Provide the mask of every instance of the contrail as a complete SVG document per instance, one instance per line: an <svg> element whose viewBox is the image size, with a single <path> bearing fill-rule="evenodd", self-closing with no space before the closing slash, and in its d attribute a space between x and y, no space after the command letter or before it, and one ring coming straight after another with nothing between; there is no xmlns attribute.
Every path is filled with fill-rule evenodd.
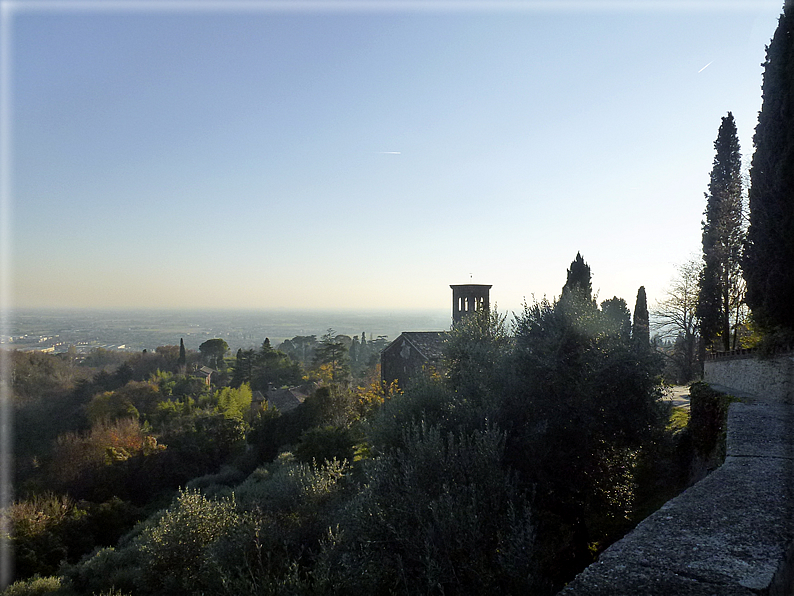
<svg viewBox="0 0 794 596"><path fill-rule="evenodd" d="M394 154L399 155L402 153L399 151L381 151L376 153L383 154Z"/></svg>
<svg viewBox="0 0 794 596"><path fill-rule="evenodd" d="M702 72L704 70L714 62L712 61L711 61L699 70L698 73Z"/></svg>

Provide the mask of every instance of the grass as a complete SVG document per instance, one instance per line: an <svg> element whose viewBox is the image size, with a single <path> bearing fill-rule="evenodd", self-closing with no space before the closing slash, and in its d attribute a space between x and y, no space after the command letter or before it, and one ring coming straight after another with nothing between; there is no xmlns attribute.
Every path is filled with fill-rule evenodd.
<svg viewBox="0 0 794 596"><path fill-rule="evenodd" d="M689 421L690 415L689 409L681 406L673 407L666 427L668 431L675 433L683 430L687 425Z"/></svg>

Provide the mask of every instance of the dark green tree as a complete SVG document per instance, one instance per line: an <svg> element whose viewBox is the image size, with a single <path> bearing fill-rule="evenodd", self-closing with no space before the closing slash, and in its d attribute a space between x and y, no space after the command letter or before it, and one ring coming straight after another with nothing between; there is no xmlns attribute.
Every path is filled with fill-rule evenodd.
<svg viewBox="0 0 794 596"><path fill-rule="evenodd" d="M581 293L573 292L553 303L546 301L525 306L524 313L516 318L515 359L512 368L515 385L505 396L505 405L494 421L508 432L507 459L528 485L544 488L535 498L538 507L561 520L570 534L566 565L572 565L567 573L592 561L587 545L625 531L621 524L632 512L635 495L633 486L637 452L652 442L654 435L663 425L665 418L657 376L661 369L660 363L651 349L637 350L615 326L612 317L591 308L592 301ZM607 304L608 313L615 307Z"/></svg>
<svg viewBox="0 0 794 596"><path fill-rule="evenodd" d="M605 325L611 332L616 332L626 341L630 340L632 327L631 318L631 314L624 299L616 297L601 302L601 308Z"/></svg>
<svg viewBox="0 0 794 596"><path fill-rule="evenodd" d="M635 306L632 330L632 340L637 350L648 350L650 346L650 338L649 315L647 304L646 293L643 285L638 290Z"/></svg>
<svg viewBox="0 0 794 596"><path fill-rule="evenodd" d="M578 292L589 299L592 299L591 271L589 266L578 251L575 260L571 263L571 267L567 271L567 277L566 282L562 290L562 296L563 298L572 292Z"/></svg>
<svg viewBox="0 0 794 596"><path fill-rule="evenodd" d="M285 353L294 361L299 363L305 367L309 367L312 363L314 359L314 351L318 344L316 336L312 335L310 336L296 336L281 343L278 347L279 350Z"/></svg>
<svg viewBox="0 0 794 596"><path fill-rule="evenodd" d="M252 361L254 354L254 350L243 350L239 347L233 366L232 378L230 382L231 386L236 388L246 382L250 383L251 379Z"/></svg>
<svg viewBox="0 0 794 596"><path fill-rule="evenodd" d="M504 368L506 358L510 353L512 344L511 331L506 322L506 316L499 314L495 306L493 308L476 310L454 325L444 338L443 351L443 361L448 386L474 405L481 403L491 395L500 391L506 376Z"/></svg>
<svg viewBox="0 0 794 596"><path fill-rule="evenodd" d="M180 346L178 362L178 365L182 371L186 365L186 350L184 344L183 338L180 338Z"/></svg>
<svg viewBox="0 0 794 596"><path fill-rule="evenodd" d="M749 196L750 220L744 257L744 277L747 283L747 303L752 311L754 321L765 331L779 330L789 334L794 333L794 240L794 5L787 0L772 40L767 48L762 91L763 101L754 137L755 150L750 171L750 189Z"/></svg>
<svg viewBox="0 0 794 596"><path fill-rule="evenodd" d="M284 352L272 348L269 339L266 338L259 352L250 354L248 361L250 367L249 372L252 388L257 390L266 391L271 384L276 387L281 387L285 385L295 385L301 382L302 369L299 363L294 361Z"/></svg>
<svg viewBox="0 0 794 596"><path fill-rule="evenodd" d="M716 152L710 177L709 190L705 195L707 201L705 219L702 223L702 245L704 266L700 273L699 286L698 315L701 335L707 345L719 338L722 349L727 350L731 349L731 315L743 298L743 285L741 277L741 254L744 238L741 169L741 156L736 127L731 111L723 118L714 147Z"/></svg>
<svg viewBox="0 0 794 596"><path fill-rule="evenodd" d="M315 350L314 365L322 369L325 366L329 374L331 383L336 384L345 382L350 374L348 360L348 350L345 344L335 332L333 329L329 328L326 334L323 335L318 346Z"/></svg>
<svg viewBox="0 0 794 596"><path fill-rule="evenodd" d="M360 347L359 336L355 335L349 350L349 355L351 362L356 363L359 357Z"/></svg>
<svg viewBox="0 0 794 596"><path fill-rule="evenodd" d="M199 346L199 350L209 364L213 365L216 369L220 370L224 369L223 362L224 355L230 350L228 344L222 339L211 339L204 342Z"/></svg>

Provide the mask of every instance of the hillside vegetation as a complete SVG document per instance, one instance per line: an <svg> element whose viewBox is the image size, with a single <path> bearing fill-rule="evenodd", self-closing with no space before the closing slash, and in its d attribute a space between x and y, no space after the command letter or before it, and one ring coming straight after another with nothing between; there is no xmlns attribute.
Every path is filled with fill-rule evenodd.
<svg viewBox="0 0 794 596"><path fill-rule="evenodd" d="M591 295L589 266L577 255L560 299L530 304L510 323L494 309L468 316L447 333L443 366L418 376L407 388L381 387L375 350L330 331L320 339L296 338L283 347L311 357L301 361L265 342L260 349L230 357L217 352L191 353L171 345L117 362L74 362L67 356L14 353L17 418L17 500L4 514L12 521L17 583L4 593L117 594L411 594L554 593L604 548L685 485L688 452L661 396L661 361L648 342L646 318L632 320L623 300L615 297L598 305ZM305 402L290 412L252 403L252 392L294 383L312 387ZM188 372L210 361L218 367L210 385Z"/></svg>

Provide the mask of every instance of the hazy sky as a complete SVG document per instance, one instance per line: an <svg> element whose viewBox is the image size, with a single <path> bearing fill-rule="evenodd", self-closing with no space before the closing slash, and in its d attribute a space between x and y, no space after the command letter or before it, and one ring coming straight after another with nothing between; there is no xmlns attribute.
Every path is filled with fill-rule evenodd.
<svg viewBox="0 0 794 596"><path fill-rule="evenodd" d="M493 283L492 298L503 311L518 310L524 298L559 295L568 267L579 250L590 265L600 300L619 295L633 308L638 286L645 285L650 305L662 295L678 264L700 249L700 225L720 118L733 111L748 164L761 99L762 63L783 1L599 2L377 2L166 2L3 2L5 263L11 265L7 294L14 306L439 309L451 304L450 283Z"/></svg>

